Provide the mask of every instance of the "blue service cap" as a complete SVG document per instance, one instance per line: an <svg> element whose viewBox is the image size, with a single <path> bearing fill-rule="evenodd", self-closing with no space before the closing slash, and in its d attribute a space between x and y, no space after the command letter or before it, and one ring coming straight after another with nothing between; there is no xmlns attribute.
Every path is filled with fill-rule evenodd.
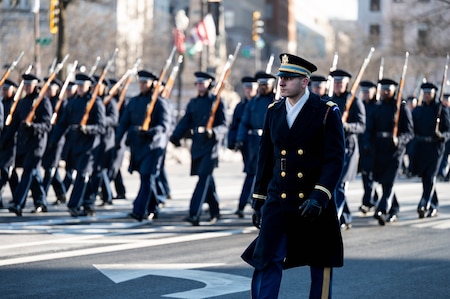
<svg viewBox="0 0 450 299"><path fill-rule="evenodd" d="M293 77L304 76L310 78L312 73L318 70L316 66L310 62L300 57L287 53L283 53L279 55L281 62L277 76L282 77Z"/></svg>
<svg viewBox="0 0 450 299"><path fill-rule="evenodd" d="M146 70L141 70L137 72L139 79L139 81L143 81L156 80L159 78L151 72Z"/></svg>
<svg viewBox="0 0 450 299"><path fill-rule="evenodd" d="M211 74L207 72L204 72L198 71L194 73L194 75L196 78L195 83L201 83L210 80L210 81L214 81L215 79L215 77Z"/></svg>
<svg viewBox="0 0 450 299"><path fill-rule="evenodd" d="M433 89L437 90L438 88L435 84L427 82L428 83L425 83L421 84L420 88L425 91L425 90L429 90Z"/></svg>
<svg viewBox="0 0 450 299"><path fill-rule="evenodd" d="M392 87L395 88L398 84L397 82L391 79L385 78L382 79L377 82L381 85L381 89L391 89Z"/></svg>
<svg viewBox="0 0 450 299"><path fill-rule="evenodd" d="M55 78L49 83L51 84L55 84L59 86L60 88L63 84L59 79ZM45 77L44 79L45 83L49 78L47 77Z"/></svg>
<svg viewBox="0 0 450 299"><path fill-rule="evenodd" d="M36 75L30 74L23 74L22 77L24 84L30 84L34 83L36 84L40 82L41 81Z"/></svg>
<svg viewBox="0 0 450 299"><path fill-rule="evenodd" d="M79 73L75 75L75 83L81 85L81 84L90 83L90 84L95 83L95 79L88 75L83 73Z"/></svg>
<svg viewBox="0 0 450 299"><path fill-rule="evenodd" d="M377 87L377 86L374 82L366 80L364 80L359 83L361 84L359 84L362 89L367 89L375 87Z"/></svg>
<svg viewBox="0 0 450 299"><path fill-rule="evenodd" d="M2 87L6 89L10 87L11 86L18 87L17 83L16 83L13 81L9 79L5 79L5 80Z"/></svg>
<svg viewBox="0 0 450 299"><path fill-rule="evenodd" d="M334 80L334 81L339 82L348 79L349 79L353 76L348 72L347 71L340 69L338 69L330 72L330 76L332 76Z"/></svg>

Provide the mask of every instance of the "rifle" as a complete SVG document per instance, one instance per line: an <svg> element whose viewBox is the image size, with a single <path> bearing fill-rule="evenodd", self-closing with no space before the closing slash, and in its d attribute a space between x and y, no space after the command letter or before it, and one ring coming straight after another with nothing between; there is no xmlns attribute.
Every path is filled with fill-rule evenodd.
<svg viewBox="0 0 450 299"><path fill-rule="evenodd" d="M136 73L138 65L142 62L140 58L138 58L135 63L132 69L127 70L127 71L108 92L108 96L105 98L103 102L105 106L108 104L115 95L124 82L130 78L130 82L131 80L131 75L135 73Z"/></svg>
<svg viewBox="0 0 450 299"><path fill-rule="evenodd" d="M394 119L393 134L394 141L397 137L398 133L398 125L399 121L401 104L402 100L402 93L404 85L406 74L407 66L408 62L409 52L405 52L405 59L401 76L401 78L398 90L396 102L397 111L396 111Z"/></svg>
<svg viewBox="0 0 450 299"><path fill-rule="evenodd" d="M381 57L380 68L379 67L378 81L382 80L383 79L384 65L384 57ZM381 96L381 83L378 82L377 85L376 97L376 101L379 101Z"/></svg>
<svg viewBox="0 0 450 299"><path fill-rule="evenodd" d="M334 78L330 75L328 75L326 87L328 91L328 96L331 97L333 96L334 90L334 85L333 87L334 82ZM333 70L334 72L337 68L338 58L338 52L335 52L331 68L330 69L330 74Z"/></svg>
<svg viewBox="0 0 450 299"><path fill-rule="evenodd" d="M2 87L5 81L16 66L22 57L23 57L24 53L23 50L19 55L17 59L11 63L11 64L8 69L7 69L3 75L0 80L0 87Z"/></svg>
<svg viewBox="0 0 450 299"><path fill-rule="evenodd" d="M236 47L233 55L229 55L218 81L214 88L213 94L216 98L211 109L211 111L206 127L206 132L210 132L212 129L216 113L218 108L221 101L220 95L224 87L225 83L231 72L231 68L235 60L241 46L241 43L238 43Z"/></svg>
<svg viewBox="0 0 450 299"><path fill-rule="evenodd" d="M414 95L415 97L418 93L417 100L417 106L420 106L422 104L423 98L423 90L421 89L421 85L428 82L427 81L427 80L424 76L421 80L418 80L417 84L415 92L414 90Z"/></svg>
<svg viewBox="0 0 450 299"><path fill-rule="evenodd" d="M110 59L108 61L101 74L97 83L96 84L92 93L91 99L89 101L86 106L85 112L80 122L80 126L86 126L87 123L89 118L89 114L95 103L99 90L100 86L105 78L108 71L115 59L117 55L118 49L116 48Z"/></svg>
<svg viewBox="0 0 450 299"><path fill-rule="evenodd" d="M11 107L8 115L6 119L5 124L7 126L9 126L12 120L12 117L19 101L21 97L24 85L24 80L22 79L17 89L14 97L12 106ZM30 73L32 69L32 65L29 65L25 72L25 74L29 74Z"/></svg>
<svg viewBox="0 0 450 299"><path fill-rule="evenodd" d="M358 87L363 75L366 68L369 63L375 49L372 47L368 55L364 60L362 65L352 85L350 92L350 97L346 100L345 110L342 114L342 122L344 123L347 121L350 108L354 101Z"/></svg>
<svg viewBox="0 0 450 299"><path fill-rule="evenodd" d="M274 54L271 54L271 55L268 62L266 66L266 73L270 74L271 73L274 60Z"/></svg>
<svg viewBox="0 0 450 299"><path fill-rule="evenodd" d="M169 98L174 84L177 76L178 74L179 68L183 60L183 56L181 55L179 55L177 63L172 69L172 70L166 83L164 89L161 94L162 97L167 99Z"/></svg>
<svg viewBox="0 0 450 299"><path fill-rule="evenodd" d="M93 76L94 75L96 70L97 70L99 63L101 59L100 56L97 56L96 60L94 64L91 68L90 73L89 71L89 76Z"/></svg>
<svg viewBox="0 0 450 299"><path fill-rule="evenodd" d="M66 78L65 81L62 86L58 96L58 102L56 103L54 111L51 119L51 123L53 126L56 122L57 116L60 109L62 105L62 103L64 99L65 93L69 84L71 77L75 72L78 64L78 63L77 59L73 64L71 69L70 69L69 73Z"/></svg>
<svg viewBox="0 0 450 299"><path fill-rule="evenodd" d="M68 53L61 62L57 65L55 69L49 76L49 77L40 90L38 98L34 101L31 110L25 119L25 123L30 125L33 121L37 107L39 106L43 99L48 88L53 80L57 74L62 68L64 64L67 60L69 56Z"/></svg>
<svg viewBox="0 0 450 299"><path fill-rule="evenodd" d="M439 128L440 120L442 109L442 104L445 92L445 86L447 82L447 76L449 60L449 55L447 55L446 62L444 69L441 86L440 90L439 99L440 103L436 119L436 123L435 130L437 132L439 132Z"/></svg>
<svg viewBox="0 0 450 299"><path fill-rule="evenodd" d="M163 68L156 84L154 87L151 99L147 106L146 115L141 127L140 130L145 131L149 129L151 121L151 115L153 111L156 104L156 102L160 93L160 88L161 86L168 69L169 68L171 64L176 51L176 47L174 46Z"/></svg>

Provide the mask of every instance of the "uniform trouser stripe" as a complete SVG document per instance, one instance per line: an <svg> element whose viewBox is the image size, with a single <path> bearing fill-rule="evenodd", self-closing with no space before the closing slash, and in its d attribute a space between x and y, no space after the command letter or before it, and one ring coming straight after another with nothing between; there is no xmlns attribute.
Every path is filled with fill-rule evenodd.
<svg viewBox="0 0 450 299"><path fill-rule="evenodd" d="M329 298L329 294L331 279L331 268L327 267L326 266L323 270L323 279L322 290L322 294L321 299L327 299Z"/></svg>

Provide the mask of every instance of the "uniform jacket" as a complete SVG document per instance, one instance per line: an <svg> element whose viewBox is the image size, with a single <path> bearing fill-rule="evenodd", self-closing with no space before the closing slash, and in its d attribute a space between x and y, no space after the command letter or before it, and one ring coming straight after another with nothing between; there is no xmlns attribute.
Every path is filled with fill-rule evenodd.
<svg viewBox="0 0 450 299"><path fill-rule="evenodd" d="M438 140L435 135L437 114L441 105L442 104L434 102L430 104L423 103L423 105L416 107L412 113L413 118L415 139L414 146L414 154L412 158L412 173L422 176L426 171L430 174L437 174L438 168L444 154L445 146L445 140L448 140L450 136L450 119L448 107L442 107L439 125L439 131L444 135L445 139L443 140Z"/></svg>
<svg viewBox="0 0 450 299"><path fill-rule="evenodd" d="M380 183L393 183L396 177L405 152L406 145L414 136L412 116L410 110L405 107L405 103L401 103L398 126L398 145L394 146L392 133L394 125L395 114L397 110L395 98L388 100L383 100L376 107L368 120L367 127L368 134L363 137L365 147L369 147L374 150L374 165L373 169L374 179Z"/></svg>
<svg viewBox="0 0 450 299"><path fill-rule="evenodd" d="M142 163L147 160L152 160L153 164L148 166L151 173L156 171L156 163L159 163L163 151L166 147L168 142L168 132L171 120L169 113L168 104L166 100L159 97L155 104L151 117L150 127L148 131L142 132L140 128L144 121L146 116L147 106L151 98L151 94L141 94L131 98L122 115L120 121L116 134L116 144L120 144L125 133L127 133L126 144L130 146L131 156L131 161L130 170L137 170L142 174Z"/></svg>
<svg viewBox="0 0 450 299"><path fill-rule="evenodd" d="M363 141L365 135L369 134L366 129L363 134L358 135L358 141L360 156L359 162L359 166L358 170L367 173L372 172L373 166L374 154L374 150L369 146L365 146ZM379 103L375 99L364 104L366 112L366 120L370 119L371 115L376 107Z"/></svg>
<svg viewBox="0 0 450 299"><path fill-rule="evenodd" d="M232 121L229 127L228 135L227 136L227 140L228 148L230 149L234 149L235 147L236 140L238 129L242 119L245 107L249 101L248 99L244 98L241 99L241 100L236 106L233 113Z"/></svg>
<svg viewBox="0 0 450 299"><path fill-rule="evenodd" d="M257 165L259 146L264 125L264 121L268 106L274 101L274 94L270 93L269 95L258 95L246 105L242 119L240 123L236 140L244 143L244 149L247 154L248 160L245 166L244 171L249 174L255 174Z"/></svg>
<svg viewBox="0 0 450 299"><path fill-rule="evenodd" d="M192 137L191 156L192 160L191 167L191 175L207 175L212 174L214 168L218 166L218 162L219 148L228 130L226 122L225 104L221 101L215 115L213 126L213 136L209 137L206 132L202 132L201 127L204 130L207 124L215 98L211 95L207 95L202 97L197 97L190 100L186 108L185 114L180 120L172 134L173 138L179 140L188 133L192 133Z"/></svg>
<svg viewBox="0 0 450 299"><path fill-rule="evenodd" d="M36 164L43 156L47 143L48 133L51 128L50 119L51 121L52 111L51 104L48 98L44 97L36 110L34 119L30 127L24 126L24 121L30 112L34 102L38 98L39 94L35 91L34 93L27 95L18 102L16 109L13 115L11 124L7 128L5 132L2 136L2 143L8 144L14 141L14 136L17 132L16 155L16 166L21 167L34 167L37 165L27 165L30 158L34 161L32 164Z"/></svg>
<svg viewBox="0 0 450 299"><path fill-rule="evenodd" d="M282 232L287 233L287 256L284 262L285 268L307 265L322 267L334 267L343 265L343 249L341 233L337 218L333 194L342 172L345 148L341 116L338 108L331 102L322 101L318 95L311 93L307 101L290 129L287 125L285 99L278 102L268 109L260 148L254 193L254 197L266 198L261 211L262 215L261 229L258 236L243 253L242 258L257 269L263 269L273 257ZM301 217L298 208L307 198L314 198L327 203L320 216L312 221Z"/></svg>
<svg viewBox="0 0 450 299"><path fill-rule="evenodd" d="M42 165L44 169L48 169L53 167L57 167L60 160L63 148L65 141L65 136L63 135L58 141L57 146L53 147L47 147L45 151L44 155L42 159ZM64 99L61 104L56 121L57 123L60 119L59 115L60 116L64 110L67 103L67 99ZM52 107L52 112L54 115L56 105L59 100L59 96L54 96L50 100ZM48 134L51 136L52 131ZM49 138L49 143L50 141L51 138ZM54 126L52 126L52 130L53 129Z"/></svg>
<svg viewBox="0 0 450 299"><path fill-rule="evenodd" d="M3 140L1 137L0 140L1 142L5 141L5 144L1 143L0 156L0 167L9 167L14 165L16 149L15 147L16 141L16 133L8 140ZM4 114L3 124L5 123L11 107L13 103L13 97L9 98L10 99L3 98L2 103ZM4 126L2 133L0 137L5 133L7 126Z"/></svg>
<svg viewBox="0 0 450 299"><path fill-rule="evenodd" d="M103 103L100 98L97 97L93 107L90 111L88 121L86 127L87 133L82 132L79 125L85 112L87 103L89 102L92 96L90 93L86 93L83 97L77 95L73 99L69 100L65 108L58 121L55 125L52 133L50 143L54 146L63 135L66 134L65 155L69 164L74 163L82 156L93 156L93 152L100 142L100 135L104 133L105 129L105 108ZM86 166L90 165L83 163L77 166L79 171L84 171Z"/></svg>
<svg viewBox="0 0 450 299"><path fill-rule="evenodd" d="M355 98L351 106L348 114L347 123L348 128L345 132L346 152L342 181L350 181L354 179L357 173L359 158L359 154L358 135L364 133L366 125L366 112L362 100ZM335 95L330 99L337 104L341 112L345 111L345 107L350 93L346 92L338 97Z"/></svg>

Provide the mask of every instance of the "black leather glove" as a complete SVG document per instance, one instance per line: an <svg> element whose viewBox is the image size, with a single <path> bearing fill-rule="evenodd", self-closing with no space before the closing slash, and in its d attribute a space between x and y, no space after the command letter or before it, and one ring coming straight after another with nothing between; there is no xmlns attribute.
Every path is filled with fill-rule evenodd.
<svg viewBox="0 0 450 299"><path fill-rule="evenodd" d="M179 140L174 136L172 135L170 138L170 142L176 146L177 147L181 146L181 144Z"/></svg>
<svg viewBox="0 0 450 299"><path fill-rule="evenodd" d="M237 151L242 149L243 147L243 142L241 141L237 141L235 144L234 149Z"/></svg>
<svg viewBox="0 0 450 299"><path fill-rule="evenodd" d="M308 198L299 208L300 213L301 211L301 216L307 218L312 219L316 218L321 215L322 210L322 206L318 200L313 198Z"/></svg>
<svg viewBox="0 0 450 299"><path fill-rule="evenodd" d="M21 124L21 128L22 126L23 130L32 131L33 129L33 123L28 123L24 121Z"/></svg>
<svg viewBox="0 0 450 299"><path fill-rule="evenodd" d="M435 131L434 134L434 139L439 142L443 142L445 139L443 134L441 134L443 133L439 131Z"/></svg>
<svg viewBox="0 0 450 299"><path fill-rule="evenodd" d="M252 221L253 225L259 229L260 229L261 221L261 207L264 205L265 201L265 200L253 198L252 205L253 210L254 208L254 212L252 216Z"/></svg>
<svg viewBox="0 0 450 299"><path fill-rule="evenodd" d="M141 138L149 139L153 139L154 135L155 135L155 131L153 130L148 131L140 130L138 132L139 136L143 137Z"/></svg>

